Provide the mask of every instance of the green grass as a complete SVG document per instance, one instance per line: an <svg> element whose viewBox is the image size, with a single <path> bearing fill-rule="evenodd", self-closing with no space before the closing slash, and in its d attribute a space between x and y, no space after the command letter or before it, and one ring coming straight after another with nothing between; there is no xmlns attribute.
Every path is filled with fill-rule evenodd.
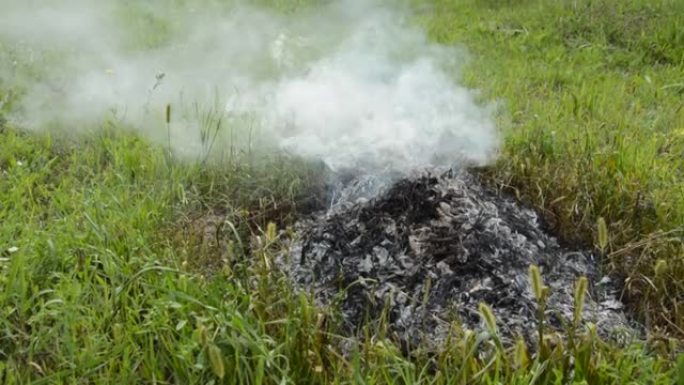
<svg viewBox="0 0 684 385"><path fill-rule="evenodd" d="M684 380L684 357L677 358L676 341L659 340L620 346L599 340L589 328L561 343L560 336L545 333L538 353L527 352L522 345L502 348L495 335L472 335L454 326L453 340L437 355L402 356L380 327L342 356L334 309L318 309L305 297L295 295L269 265L279 247L278 234L267 223L290 224L302 198L317 190L320 176L315 167L287 157L243 153L202 162L169 161L166 150L119 127L75 137L25 132L0 123L0 384L87 383L98 384L145 383L354 384L673 384ZM609 229L605 269L626 275L632 304L654 333L675 336L683 326L684 254L680 232L684 223L684 113L682 105L684 74L682 3L608 0L591 2L485 1L416 1L418 16L437 42L466 44L473 56L465 75L468 84L484 90L483 99L504 101L500 123L506 139L501 161L486 172L493 180L543 210L569 243L596 244L598 217L605 218ZM222 242L211 244L203 234L211 211L227 220L214 230ZM13 106L10 90L0 91L3 113ZM270 2L289 10L286 2ZM140 45L159 43L154 37Z"/></svg>
<svg viewBox="0 0 684 385"><path fill-rule="evenodd" d="M6 127L0 135L3 158L0 185L0 242L3 246L0 281L0 377L6 383L229 383L452 384L529 383L533 377L540 383L555 383L564 378L584 379L592 383L670 383L673 373L666 357L653 356L637 344L621 351L602 342L590 332L577 337L574 347L549 344L543 356L532 357L523 349L502 350L491 336L466 334L455 329L453 342L437 357L420 356L408 360L382 336L360 342L348 357L339 356L338 344L343 338L335 335L335 313L313 307L307 299L294 294L268 264L279 244L274 231L255 232L248 254L234 247L230 261L206 276L192 261L213 255L201 255L201 235L193 233L176 238L178 214L212 207L249 207L259 201L219 187L227 181L223 170L205 169L201 172L191 165L169 164L164 151L128 134L99 133L76 142L52 139L47 135L23 134ZM279 190L268 174L255 170L249 180L230 179L229 184L246 187L257 180L273 189L262 197L282 201L293 199L292 190ZM249 240L226 225L221 235L237 243ZM571 372L570 357L581 360ZM216 196L208 187L229 192ZM306 181L306 172L296 177ZM474 348L482 349L475 357Z"/></svg>

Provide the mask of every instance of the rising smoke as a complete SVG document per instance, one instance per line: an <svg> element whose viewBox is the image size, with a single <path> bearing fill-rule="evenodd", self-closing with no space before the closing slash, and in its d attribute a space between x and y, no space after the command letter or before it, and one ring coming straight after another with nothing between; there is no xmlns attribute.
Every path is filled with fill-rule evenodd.
<svg viewBox="0 0 684 385"><path fill-rule="evenodd" d="M248 137L251 145L266 149L278 148L309 159L324 161L332 170L352 169L371 173L394 172L405 173L437 165L448 166L488 162L496 152L497 140L489 109L476 104L474 92L456 84L455 74L465 55L453 49L430 43L422 30L410 24L407 8L364 0L343 0L304 8L289 13L243 3L228 6L205 0L165 2L159 1L117 1L63 0L56 2L3 0L0 18L0 87L16 89L21 95L19 106L12 107L11 120L24 127L38 129L59 126L76 130L100 125L107 118L135 127L158 141L167 136L163 112L168 103L174 108L171 145L178 153L194 155L201 147L201 130L208 124L204 110L212 110L233 132L220 138L218 145Z"/></svg>

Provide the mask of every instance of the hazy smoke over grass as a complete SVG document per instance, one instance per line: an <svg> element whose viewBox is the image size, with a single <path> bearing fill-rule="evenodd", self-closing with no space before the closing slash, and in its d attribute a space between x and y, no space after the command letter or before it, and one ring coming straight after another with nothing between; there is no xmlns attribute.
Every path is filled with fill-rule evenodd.
<svg viewBox="0 0 684 385"><path fill-rule="evenodd" d="M160 139L166 137L163 114L166 103L173 106L172 143L177 151L192 154L200 149L200 127L222 116L233 131L216 145L227 144L227 138L250 137L253 145L279 148L312 159L321 160L334 169L360 169L371 172L390 171L408 172L429 166L487 162L496 150L496 133L487 111L475 103L472 92L456 84L453 74L463 56L452 49L429 43L421 30L407 23L403 9L378 5L368 1L341 1L287 13L246 5L221 6L207 1L176 2L174 6L164 6L161 1L131 2L70 0L54 2L33 1L4 3L0 23L2 86L22 89L21 103L15 108L11 118L25 127L86 127L113 117ZM216 106L213 116L202 114Z"/></svg>

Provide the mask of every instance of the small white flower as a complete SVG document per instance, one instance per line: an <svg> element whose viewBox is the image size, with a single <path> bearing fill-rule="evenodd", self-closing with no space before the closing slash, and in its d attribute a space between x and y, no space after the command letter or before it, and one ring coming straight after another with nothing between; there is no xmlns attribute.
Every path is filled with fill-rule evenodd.
<svg viewBox="0 0 684 385"><path fill-rule="evenodd" d="M18 166L23 166L23 162L19 161L17 161L16 164Z"/></svg>
<svg viewBox="0 0 684 385"><path fill-rule="evenodd" d="M14 246L13 246L9 248L8 247L7 252L11 254L16 253L19 249L18 247Z"/></svg>

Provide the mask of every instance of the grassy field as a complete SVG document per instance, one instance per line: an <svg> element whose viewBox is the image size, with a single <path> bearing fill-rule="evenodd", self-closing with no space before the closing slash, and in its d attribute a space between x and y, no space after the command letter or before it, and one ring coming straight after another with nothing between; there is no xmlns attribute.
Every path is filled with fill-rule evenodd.
<svg viewBox="0 0 684 385"><path fill-rule="evenodd" d="M414 0L416 22L424 25L436 42L466 45L472 58L463 75L468 85L483 90L482 100L502 102L499 124L506 138L500 162L483 172L496 184L538 207L568 243L601 248L606 270L624 275L629 303L650 332L647 340L619 347L601 340L589 329L578 335L546 336L535 355L520 344L509 348L498 345L493 320L489 319L490 334L474 335L454 328L454 338L440 355L404 357L381 330L368 330L369 337L342 355L337 347L345 338L336 334L334 309L315 309L306 297L295 295L269 266L279 241L273 222L283 229L309 203L303 200L321 185L317 167L283 156L245 153L210 162L192 162L169 159L166 149L119 126L75 136L31 132L0 123L0 384L234 383L255 384L661 384L684 383L684 356L677 356L684 326L684 80L684 3L677 1L478 1ZM17 94L0 83L3 115L18 105ZM229 219L216 229L206 220L212 211ZM206 240L209 230L228 242L226 249ZM607 246L597 240L601 221L606 221Z"/></svg>

